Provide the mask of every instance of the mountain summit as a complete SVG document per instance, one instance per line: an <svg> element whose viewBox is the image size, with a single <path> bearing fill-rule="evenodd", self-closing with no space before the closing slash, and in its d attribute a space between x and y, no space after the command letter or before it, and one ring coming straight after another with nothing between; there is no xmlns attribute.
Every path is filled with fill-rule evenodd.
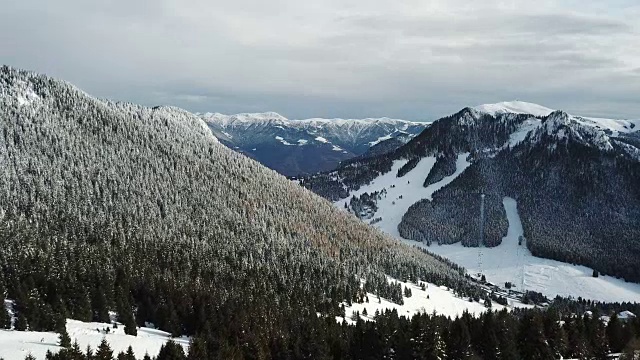
<svg viewBox="0 0 640 360"><path fill-rule="evenodd" d="M640 121L588 118L524 102L507 102L464 109L457 113L436 121L405 145L390 153L347 163L333 171L308 177L301 181L304 186L334 201L364 219L375 219L375 224L393 235L430 244L434 242L442 244L461 243L466 246L479 246L480 222L468 220L477 218L478 194L486 194L486 225L483 230L482 245L493 247L500 244L507 231L507 221L504 198L515 199L521 219L526 245L533 255L591 267L605 274L619 276L631 281L640 282L640 271L634 264L640 261L637 241L640 237L640 150ZM390 190L373 184L393 185L394 193L405 193L390 204L382 198ZM361 193L360 187L375 188L374 193ZM415 188L416 181L423 186Z"/></svg>

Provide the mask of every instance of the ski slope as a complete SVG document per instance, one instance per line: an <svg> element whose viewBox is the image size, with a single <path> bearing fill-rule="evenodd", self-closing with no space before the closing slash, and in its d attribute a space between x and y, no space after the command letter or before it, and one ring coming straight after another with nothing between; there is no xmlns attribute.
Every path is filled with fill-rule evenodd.
<svg viewBox="0 0 640 360"><path fill-rule="evenodd" d="M462 173L470 164L467 160L468 152L457 156L455 173L425 188L423 185L426 178L437 160L434 156L422 158L415 168L399 179L396 175L399 169L406 164L408 160L394 160L391 171L382 175L373 181L369 185L363 186L357 191L352 192L350 196L334 204L343 210L353 196L359 196L365 193L372 193L386 189L387 195L377 202L379 210L373 216L383 218L375 226L399 239L400 237L397 227L410 206L422 199L432 199L432 195L438 190L450 183Z"/></svg>
<svg viewBox="0 0 640 360"><path fill-rule="evenodd" d="M423 243L402 239L397 230L398 225L411 205L422 199L430 200L434 192L450 183L462 173L471 164L466 161L468 154L460 154L457 159L455 174L427 187L423 187L424 180L435 163L436 157L424 157L416 167L402 178L397 178L396 173L408 160L395 160L391 171L378 177L369 184L351 193L349 197L334 204L343 210L351 197L386 189L388 193L378 203L378 210L372 217L383 219L374 226L410 245L421 246L464 267L472 274L482 272L490 282L502 285L507 281L515 285L516 289L537 291L551 298L557 295L577 297L605 302L640 301L640 284L628 283L623 280L608 276L592 277L592 269L548 259L534 257L524 244L519 247L517 238L524 233L518 212L516 200L506 197L503 202L509 225L508 231L500 245L494 248L481 248L481 260L479 260L479 249L464 247L460 244L427 246ZM514 134L506 146L513 146L523 139L526 133L540 125L536 120L523 124L521 133Z"/></svg>
<svg viewBox="0 0 640 360"><path fill-rule="evenodd" d="M577 297L608 302L640 301L640 284L628 283L622 280L607 276L592 278L592 269L582 266L577 266L553 260L534 257L527 248L525 244L518 246L518 238L524 233L518 212L516 200L505 196L503 203L509 224L507 233L499 246L492 248L468 248L458 244L440 246L436 244L429 246L414 241L404 240L407 244L421 246L436 254L443 256L466 268L468 272L474 274L480 272L486 276L487 280L498 285L502 285L506 282L511 282L519 289L533 290L542 293L551 298L557 295ZM481 255L481 268L479 261L479 251Z"/></svg>
<svg viewBox="0 0 640 360"><path fill-rule="evenodd" d="M84 352L88 346L95 350L105 337L116 356L121 351L125 352L130 345L139 360L147 353L153 357L158 354L161 346L171 339L171 334L150 328L138 328L138 333L136 337L124 334L124 326L120 325L114 330L111 324L101 323L89 323L68 319L66 327L72 342L76 341ZM43 360L48 350L54 353L60 351L58 333L42 332L5 330L0 330L0 358L7 360L23 360L29 353L39 360ZM173 341L181 345L186 353L188 349L189 338L174 338ZM101 331L106 328L110 328L109 333Z"/></svg>

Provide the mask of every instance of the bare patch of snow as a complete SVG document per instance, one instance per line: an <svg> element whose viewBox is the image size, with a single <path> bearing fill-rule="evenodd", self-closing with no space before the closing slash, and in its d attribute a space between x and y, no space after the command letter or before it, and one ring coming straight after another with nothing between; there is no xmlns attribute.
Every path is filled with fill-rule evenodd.
<svg viewBox="0 0 640 360"><path fill-rule="evenodd" d="M391 139L392 138L392 134L389 134L378 138L377 140L368 143L370 147L376 145L381 142L387 140ZM406 127L405 128L406 130Z"/></svg>
<svg viewBox="0 0 640 360"><path fill-rule="evenodd" d="M275 139L279 141L284 145L288 146L292 146L295 145L288 142L283 138L279 136L276 136Z"/></svg>

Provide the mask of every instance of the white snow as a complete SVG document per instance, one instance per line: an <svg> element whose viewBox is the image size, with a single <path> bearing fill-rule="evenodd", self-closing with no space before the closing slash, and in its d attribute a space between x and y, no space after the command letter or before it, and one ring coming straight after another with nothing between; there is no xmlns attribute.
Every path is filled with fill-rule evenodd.
<svg viewBox="0 0 640 360"><path fill-rule="evenodd" d="M223 131L222 130L222 134L223 134L229 138L229 139L233 139L233 136L227 132Z"/></svg>
<svg viewBox="0 0 640 360"><path fill-rule="evenodd" d="M428 247L422 243L401 239L397 227L409 207L421 199L430 199L434 192L452 181L470 165L466 160L467 154L458 155L455 174L424 189L424 180L436 161L435 157L423 158L413 170L400 179L396 177L397 172L408 160L397 160L393 163L391 171L376 178L369 184L351 193L349 197L334 204L343 210L351 197L386 189L388 194L377 202L379 210L373 215L374 218L381 217L381 221L373 225L410 245L415 245L424 247L433 253L443 256L464 267L472 274L482 272L491 283L503 285L506 281L513 283L517 290L530 290L540 292L551 298L557 295L611 302L636 301L640 298L640 284L629 283L613 277L601 275L597 278L592 278L592 269L548 259L534 257L524 245L518 246L518 238L523 232L515 199L505 198L503 202L509 223L508 231L500 245L493 248L472 248L464 247L459 243L451 245L433 245ZM522 128L522 132L534 130L537 125L533 122ZM521 140L522 134L512 136L510 144ZM482 258L480 267L479 252Z"/></svg>
<svg viewBox="0 0 640 360"><path fill-rule="evenodd" d="M279 141L283 144L287 146L292 146L295 145L288 142L283 138L279 136L276 136L275 139Z"/></svg>
<svg viewBox="0 0 640 360"><path fill-rule="evenodd" d="M308 142L309 141L304 139L300 139L298 140L297 141L297 142L299 146L303 146L307 144Z"/></svg>
<svg viewBox="0 0 640 360"><path fill-rule="evenodd" d="M424 158L407 174L400 178L396 177L398 171L408 160L395 160L391 171L382 175L367 185L351 193L352 196L359 196L365 192L370 193L387 189L387 195L378 201L378 210L373 217L381 217L382 220L374 225L395 237L400 238L397 228L407 210L412 205L422 199L431 199L433 193L451 182L461 174L470 164L467 160L469 153L458 155L455 173L425 188L423 185L426 178L436 161L434 156ZM343 209L349 198L336 202L336 206ZM390 187L395 184L395 188Z"/></svg>
<svg viewBox="0 0 640 360"><path fill-rule="evenodd" d="M630 311L626 310L624 311L619 313L618 316L621 319L626 319L624 320L632 319L636 318L636 315Z"/></svg>
<svg viewBox="0 0 640 360"><path fill-rule="evenodd" d="M304 127L323 126L327 124L333 124L341 126L348 124L362 125L377 124L398 124L405 129L412 125L425 125L422 122L410 121L385 117L377 118L350 119L334 118L330 119L324 118L294 119L289 119L275 112L253 113L244 113L229 115L218 113L209 113L200 113L196 114L208 121L215 122L225 126L236 123L274 123L292 127Z"/></svg>
<svg viewBox="0 0 640 360"><path fill-rule="evenodd" d="M506 113L529 114L536 116L546 116L553 112L554 110L547 108L543 106L531 103L519 101L511 101L509 102L502 102L494 104L485 104L474 107L475 110L489 114L494 116L501 113Z"/></svg>
<svg viewBox="0 0 640 360"><path fill-rule="evenodd" d="M170 334L162 331L149 328L138 328L138 336L124 335L124 325L120 325L114 330L110 324L100 323L86 323L74 320L67 319L67 331L73 343L76 340L84 352L89 344L94 351L105 337L115 355L131 346L137 358L142 358L147 351L152 356L157 355L162 345L171 339ZM55 352L60 351L58 333L43 332L0 330L0 357L9 360L22 360L30 353L39 360L44 359L47 351ZM174 338L173 341L181 345L187 353L189 338ZM95 329L110 328L110 333L106 334Z"/></svg>
<svg viewBox="0 0 640 360"><path fill-rule="evenodd" d="M323 143L329 143L329 141L323 137L319 136L315 138L315 140Z"/></svg>
<svg viewBox="0 0 640 360"><path fill-rule="evenodd" d="M588 117L574 116L572 119L584 125L595 127L602 130L607 130L611 131L613 137L619 136L619 133L627 133L631 132L640 131L640 120L622 120L599 118L592 118Z"/></svg>
<svg viewBox="0 0 640 360"><path fill-rule="evenodd" d="M474 107L475 111L483 112L494 116L503 113L529 114L542 117L547 116L555 110L536 104L519 101L512 101L510 102L502 102L494 104L485 104ZM570 115L570 118L583 125L596 128L602 130L609 130L615 138L620 133L626 133L640 131L640 120L625 120L601 118L579 116L577 115Z"/></svg>
<svg viewBox="0 0 640 360"><path fill-rule="evenodd" d="M439 287L433 284L424 282L427 288L423 291L418 285L411 283L407 283L388 277L389 283L400 283L403 290L407 287L411 289L412 297L403 297L404 303L402 306L382 298L378 301L377 295L370 293L367 294L369 302L359 303L354 303L349 307L345 302L345 319L348 324L355 324L352 318L353 311L359 311L361 319L372 322L377 309L382 314L386 309L391 310L396 309L400 316L410 317L418 313L425 313L430 314L434 313L454 318L461 315L466 311L473 315L478 315L488 310L483 304L476 302L470 302L468 298L459 297L450 290L445 287ZM509 309L515 307L531 307L508 299L509 303L508 307L493 303L492 309L499 311L506 308ZM343 322L343 317L336 317L336 321ZM367 316L361 315L365 308L367 312Z"/></svg>
<svg viewBox="0 0 640 360"><path fill-rule="evenodd" d="M377 140L368 143L370 147L376 145L381 142L384 141L388 140L392 138L392 134L389 134L378 138Z"/></svg>
<svg viewBox="0 0 640 360"><path fill-rule="evenodd" d="M504 197L503 202L509 224L507 234L503 239L502 244L493 248L472 248L464 247L460 244L448 245L439 245L435 244L429 247L417 242L405 240L407 244L422 246L431 252L445 257L464 267L471 273L476 273L480 272L486 276L487 280L495 284L501 285L507 282L511 282L520 290L524 289L540 292L551 298L557 295L565 296L582 297L587 299L611 302L626 301L638 301L640 297L640 284L628 283L622 280L602 275L597 278L592 278L592 269L582 266L576 266L558 261L534 257L524 245L518 246L518 237L523 234L522 225L518 214L516 201L512 198ZM479 255L482 263L480 268Z"/></svg>
<svg viewBox="0 0 640 360"><path fill-rule="evenodd" d="M335 151L344 151L343 149L336 145L333 145L332 150Z"/></svg>
<svg viewBox="0 0 640 360"><path fill-rule="evenodd" d="M510 135L510 138L507 144L508 147L513 148L525 139L528 134L541 126L541 120L534 118L530 118L520 125L517 131L516 131Z"/></svg>

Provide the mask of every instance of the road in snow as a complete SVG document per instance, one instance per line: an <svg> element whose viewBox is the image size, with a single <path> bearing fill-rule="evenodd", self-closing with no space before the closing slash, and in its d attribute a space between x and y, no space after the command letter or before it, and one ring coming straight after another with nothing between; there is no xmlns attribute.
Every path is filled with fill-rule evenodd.
<svg viewBox="0 0 640 360"><path fill-rule="evenodd" d="M455 174L425 188L423 186L424 180L435 163L435 157L424 157L413 170L400 179L396 177L397 171L408 161L399 159L393 163L392 170L351 194L358 196L365 192L371 193L386 188L387 196L378 202L379 211L373 217L382 217L382 221L374 225L389 234L411 245L421 246L436 254L443 256L464 267L471 273L483 272L488 280L497 284L511 282L517 287L540 292L552 298L557 295L579 297L595 300L612 302L623 301L638 301L640 297L640 284L629 283L609 276L592 277L592 269L552 260L534 257L525 246L518 246L518 238L523 232L515 199L505 198L503 202L509 223L508 232L499 247L481 249L481 269L478 249L464 247L459 243L452 245L434 245L427 247L421 243L402 239L399 235L397 228L403 216L412 204L422 199L430 199L435 191L450 183L470 165L466 160L467 154L458 155ZM532 121L523 126L522 133L510 139L512 144L519 142L528 131L537 126L537 122ZM350 197L335 204L343 210L345 203L349 201Z"/></svg>

